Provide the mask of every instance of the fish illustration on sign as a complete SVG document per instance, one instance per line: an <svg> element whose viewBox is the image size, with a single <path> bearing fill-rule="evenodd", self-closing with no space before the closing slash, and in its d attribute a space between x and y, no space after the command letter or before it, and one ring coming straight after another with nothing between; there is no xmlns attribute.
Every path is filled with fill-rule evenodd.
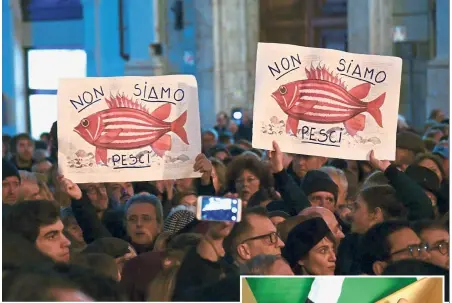
<svg viewBox="0 0 452 303"><path fill-rule="evenodd" d="M182 113L178 118L171 122L164 121L169 117L171 110L171 105L168 103L161 106L150 113L145 107L123 95L118 95L105 100L109 108L95 113L82 119L74 129L86 142L96 147L95 154L96 164L107 164L107 150L131 150L150 146L156 154L162 157L166 151L171 150L171 137L167 132L174 132L185 144L189 144L186 132L184 128L187 118L187 112Z"/></svg>
<svg viewBox="0 0 452 303"><path fill-rule="evenodd" d="M383 127L382 122L382 115L380 109L385 100L386 93L382 94L373 101L367 102L362 101L369 93L371 87L371 83L364 83L356 86L352 89L348 90L342 81L323 66L315 68L305 69L307 79L294 81L280 86L272 95L281 108L288 116L286 126L286 132L292 131L295 136L297 133L298 125L300 120L322 124L328 124L343 123L348 133L353 136L359 131L364 130L366 117L363 113L368 112L375 120L380 127Z"/></svg>

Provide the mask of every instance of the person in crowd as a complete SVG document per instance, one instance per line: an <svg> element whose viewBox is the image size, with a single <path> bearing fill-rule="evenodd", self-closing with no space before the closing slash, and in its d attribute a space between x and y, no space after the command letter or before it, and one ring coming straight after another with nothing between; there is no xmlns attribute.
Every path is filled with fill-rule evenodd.
<svg viewBox="0 0 452 303"><path fill-rule="evenodd" d="M375 225L368 230L363 237L360 247L360 251L361 269L364 274L373 275L381 275L387 266L396 261L407 259L417 259L429 261L431 257L427 244L423 243L411 227L409 222L397 220L389 220Z"/></svg>
<svg viewBox="0 0 452 303"><path fill-rule="evenodd" d="M330 178L328 174L323 172L319 170L310 170L305 176L302 185L303 192L306 194L312 206L317 206L324 207L328 209L332 212L334 212L336 208L336 204L339 192L338 187L334 181Z"/></svg>
<svg viewBox="0 0 452 303"><path fill-rule="evenodd" d="M18 197L20 185L21 185L21 181L19 172L15 166L10 162L2 158L2 201L3 205L8 204L6 205L11 205L16 203Z"/></svg>
<svg viewBox="0 0 452 303"><path fill-rule="evenodd" d="M218 137L218 143L221 145L225 146L229 146L233 144L234 144L234 136L228 131L224 131L220 133Z"/></svg>
<svg viewBox="0 0 452 303"><path fill-rule="evenodd" d="M49 155L49 153L47 149L47 145L45 142L41 141L35 141L34 144L34 149L32 158L34 163L41 161L45 159L48 159Z"/></svg>
<svg viewBox="0 0 452 303"><path fill-rule="evenodd" d="M250 142L252 141L252 132L253 126L252 113L248 110L244 110L242 113L242 117L241 122L236 133L235 134L235 141L242 139L246 140Z"/></svg>
<svg viewBox="0 0 452 303"><path fill-rule="evenodd" d="M53 259L56 262L70 262L70 252L69 247L71 243L63 234L64 226L60 218L60 212L58 207L54 202L41 200L35 201L26 201L12 206L9 212L4 219L3 226L4 230L20 235L35 245L39 251Z"/></svg>
<svg viewBox="0 0 452 303"><path fill-rule="evenodd" d="M9 160L11 157L11 145L12 137L8 135L3 135L2 138L2 159L4 159Z"/></svg>
<svg viewBox="0 0 452 303"><path fill-rule="evenodd" d="M290 232L283 251L283 255L290 265L296 275L334 275L336 264L336 250L335 239L328 226L322 218L311 218L299 224Z"/></svg>
<svg viewBox="0 0 452 303"><path fill-rule="evenodd" d="M339 213L343 211L343 208L348 209L347 201L348 189L348 181L345 174L343 170L330 166L322 166L319 170L328 174L329 176L334 182L337 185L338 189L337 199L335 207L335 212Z"/></svg>
<svg viewBox="0 0 452 303"><path fill-rule="evenodd" d="M41 133L40 138L40 140L46 143L47 144L49 143L50 139L50 133L46 132L42 132L44 133Z"/></svg>
<svg viewBox="0 0 452 303"><path fill-rule="evenodd" d="M231 156L229 149L225 146L221 144L217 144L209 150L209 154L211 157L212 158L217 159L221 161L223 161Z"/></svg>
<svg viewBox="0 0 452 303"><path fill-rule="evenodd" d="M446 117L443 111L439 109L434 109L430 112L429 119L429 120L433 120L437 122L442 122L445 118Z"/></svg>
<svg viewBox="0 0 452 303"><path fill-rule="evenodd" d="M272 188L268 189L269 188L261 188L251 196L248 202L247 207L251 207L258 206L266 207L270 202L280 199L280 197L278 193Z"/></svg>
<svg viewBox="0 0 452 303"><path fill-rule="evenodd" d="M324 157L305 155L300 155L298 154L293 156L293 159L287 171L294 179L299 186L301 186L303 179L308 172L312 170L316 170L322 167L326 163L328 159Z"/></svg>
<svg viewBox="0 0 452 303"><path fill-rule="evenodd" d="M40 161L36 161L34 165L32 167L32 172L44 174L47 174L50 170L52 167L52 163L47 159L41 159Z"/></svg>
<svg viewBox="0 0 452 303"><path fill-rule="evenodd" d="M218 222L212 221L208 223L208 230L197 246L190 248L186 254L177 274L173 298L174 301L184 300L184 293L189 292L193 288L202 287L218 281L234 270L233 266L226 262L224 259L225 254L224 243L225 238L229 235L234 225L230 222Z"/></svg>
<svg viewBox="0 0 452 303"><path fill-rule="evenodd" d="M34 173L31 173L27 171L20 171L21 179L21 183L18 194L17 202L20 202L30 200L46 200L53 201L54 197L52 193L47 185L47 183L43 181L38 179L38 175Z"/></svg>
<svg viewBox="0 0 452 303"><path fill-rule="evenodd" d="M31 172L32 167L34 163L33 159L34 145L32 138L26 133L21 133L13 138L12 143L14 148L12 162L17 168L19 170L25 170Z"/></svg>
<svg viewBox="0 0 452 303"><path fill-rule="evenodd" d="M413 164L421 166L427 168L431 170L438 176L439 180L440 183L447 179L446 173L443 169L442 162L440 157L431 153L423 153L418 155L413 163Z"/></svg>
<svg viewBox="0 0 452 303"><path fill-rule="evenodd" d="M438 142L435 141L431 138L423 138L424 145L427 152L432 152L434 148Z"/></svg>
<svg viewBox="0 0 452 303"><path fill-rule="evenodd" d="M430 261L431 263L444 268L448 270L450 263L449 249L450 235L448 229L442 224L436 221L430 220L425 220L421 221L413 222L412 227L419 237L423 242L428 244L428 248L430 255Z"/></svg>
<svg viewBox="0 0 452 303"><path fill-rule="evenodd" d="M225 194L226 186L226 166L219 160L215 158L209 158L212 164L212 179L213 185L215 189L215 193L218 195L222 195Z"/></svg>
<svg viewBox="0 0 452 303"><path fill-rule="evenodd" d="M406 131L407 132L402 132L397 134L396 141L396 158L395 163L400 169L404 170L410 165L414 163L415 158L417 155L425 152L425 147L421 137L414 133Z"/></svg>
<svg viewBox="0 0 452 303"><path fill-rule="evenodd" d="M290 218L290 215L287 213L283 211L275 210L277 211L270 211L268 214L269 219L270 219L275 226L277 226L281 223Z"/></svg>
<svg viewBox="0 0 452 303"><path fill-rule="evenodd" d="M78 254L72 259L71 263L77 265L87 268L91 269L99 274L119 282L121 279L121 274L116 263L114 258L107 254L103 253L87 253L85 254Z"/></svg>
<svg viewBox="0 0 452 303"><path fill-rule="evenodd" d="M131 182L123 182L121 183L107 183L105 184L106 186L108 197L114 201L119 203L120 205L124 205L130 197L131 198L134 194L134 190L133 186Z"/></svg>
<svg viewBox="0 0 452 303"><path fill-rule="evenodd" d="M352 224L351 227L351 231L355 233L362 234L366 233L369 228L378 223L389 220L396 219L402 219L405 215L405 210L402 203L398 199L396 196L396 192L390 185L378 185L376 186L371 186L363 189L358 195L357 201L355 203L351 217Z"/></svg>
<svg viewBox="0 0 452 303"><path fill-rule="evenodd" d="M247 261L240 266L240 271L242 275L264 275L268 276L272 275L281 276L290 276L295 275L285 259L278 255L264 255L258 255Z"/></svg>
<svg viewBox="0 0 452 303"><path fill-rule="evenodd" d="M223 243L223 246L228 255L237 265L241 264L260 254L280 255L284 244L279 236L276 228L272 222L268 217L268 213L265 208L259 207L253 207L242 212L242 221L234 225L229 235Z"/></svg>
<svg viewBox="0 0 452 303"><path fill-rule="evenodd" d="M435 172L427 168L413 164L409 166L405 171L405 173L421 187L423 188L426 195L430 198L434 212L434 217L439 217L439 212L437 203L438 201L438 196L440 188L440 181L438 177Z"/></svg>
<svg viewBox="0 0 452 303"><path fill-rule="evenodd" d="M217 123L214 128L217 132L219 134L221 134L228 131L228 127L230 120L228 115L226 112L222 111L223 112L219 112L216 117L216 121Z"/></svg>
<svg viewBox="0 0 452 303"><path fill-rule="evenodd" d="M304 219L309 219L310 217L314 217L318 216L322 218L325 222L329 228L335 239L338 245L345 236L341 226L336 217L332 211L326 208L322 207L315 206L307 208L300 212L298 216L306 218Z"/></svg>
<svg viewBox="0 0 452 303"><path fill-rule="evenodd" d="M230 133L234 136L234 139L236 139L236 135L238 131L239 127L237 123L235 121L231 120L230 121L228 125L228 128L227 128Z"/></svg>
<svg viewBox="0 0 452 303"><path fill-rule="evenodd" d="M208 129L202 133L202 145L203 153L207 154L208 151L218 143L218 132L214 129Z"/></svg>
<svg viewBox="0 0 452 303"><path fill-rule="evenodd" d="M441 142L433 149L432 153L435 155L437 155L440 157L442 165L442 169L443 169L448 180L449 174L449 151L448 142L446 146L446 144L441 144Z"/></svg>
<svg viewBox="0 0 452 303"><path fill-rule="evenodd" d="M71 242L70 248L71 252L78 253L82 251L82 250L86 248L86 243L83 237L83 231L80 227L72 211L71 207L61 208L60 214L61 212L61 219L64 225L64 234Z"/></svg>
<svg viewBox="0 0 452 303"><path fill-rule="evenodd" d="M231 192L236 192L246 208L247 203L253 194L254 194L261 188L269 188L273 187L273 180L271 175L270 168L256 157L252 156L242 155L233 159L231 163L228 166L226 176L228 187Z"/></svg>

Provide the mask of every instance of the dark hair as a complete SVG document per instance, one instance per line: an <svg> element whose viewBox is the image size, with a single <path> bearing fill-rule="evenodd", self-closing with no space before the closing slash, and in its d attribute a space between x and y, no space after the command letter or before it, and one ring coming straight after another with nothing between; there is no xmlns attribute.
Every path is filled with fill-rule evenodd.
<svg viewBox="0 0 452 303"><path fill-rule="evenodd" d="M235 224L232 229L228 236L223 240L223 247L226 253L230 256L234 258L237 256L237 247L242 239L242 235L250 231L253 227L249 221L249 215L255 215L268 218L268 211L264 207L256 206L258 207L253 207L243 210L242 214L242 218L241 222Z"/></svg>
<svg viewBox="0 0 452 303"><path fill-rule="evenodd" d="M388 220L373 226L362 236L360 244L360 260L362 272L369 275L374 275L373 264L378 261L386 261L390 256L391 247L388 238L393 233L406 228L411 229L409 222L400 220Z"/></svg>
<svg viewBox="0 0 452 303"><path fill-rule="evenodd" d="M41 200L27 201L13 205L4 219L3 226L4 230L17 233L34 244L39 235L40 229L41 227L50 225L56 223L59 218L60 220L60 211L58 205L52 201Z"/></svg>
<svg viewBox="0 0 452 303"><path fill-rule="evenodd" d="M230 146L229 145L228 149L231 156L232 157L236 157L240 155L246 151L246 149L242 147L237 144L234 144Z"/></svg>
<svg viewBox="0 0 452 303"><path fill-rule="evenodd" d="M95 272L106 277L116 280L118 279L118 267L114 258L108 254L102 253L89 253L85 254L79 254L75 256L72 260L72 264L78 265L87 268L91 269Z"/></svg>
<svg viewBox="0 0 452 303"><path fill-rule="evenodd" d="M260 203L270 200L278 200L279 198L276 194L275 190L272 188L260 188L257 192L252 195L249 200L247 206L248 207L260 206Z"/></svg>
<svg viewBox="0 0 452 303"><path fill-rule="evenodd" d="M431 138L423 138L423 140L426 150L428 150L430 152L433 150L436 145L436 142Z"/></svg>
<svg viewBox="0 0 452 303"><path fill-rule="evenodd" d="M42 149L46 150L47 148L47 143L46 143L43 141L37 140L39 141L35 141L35 149Z"/></svg>
<svg viewBox="0 0 452 303"><path fill-rule="evenodd" d="M45 137L50 138L50 133L48 132L44 132L40 134L40 137L44 136Z"/></svg>
<svg viewBox="0 0 452 303"><path fill-rule="evenodd" d="M274 263L278 261L282 261L287 264L288 264L286 260L280 256L274 255L268 255L262 254L254 257L244 263L240 267L240 273L243 275L270 275L270 270Z"/></svg>
<svg viewBox="0 0 452 303"><path fill-rule="evenodd" d="M403 260L397 261L390 264L386 267L382 274L384 275L401 276L429 275L445 275L449 272L443 268L438 266L421 260L415 259L405 259Z"/></svg>
<svg viewBox="0 0 452 303"><path fill-rule="evenodd" d="M416 156L414 161L413 164L419 165L421 162L427 159L432 161L435 163L439 170L441 174L443 180L446 179L446 174L441 163L442 163L441 158L438 156L434 154L429 152L430 153L423 153L419 154Z"/></svg>
<svg viewBox="0 0 452 303"><path fill-rule="evenodd" d="M245 170L248 170L258 178L260 182L260 188L269 188L273 187L274 182L269 165L265 164L256 157L252 156L243 155L235 158L229 164L227 168L226 177L228 189L233 192L236 192L235 183L236 181Z"/></svg>
<svg viewBox="0 0 452 303"><path fill-rule="evenodd" d="M223 131L225 132L221 132L218 137L218 142L221 144L225 144L229 142L227 141L233 140L233 134L228 131Z"/></svg>
<svg viewBox="0 0 452 303"><path fill-rule="evenodd" d="M369 175L364 181L363 184L363 188L371 187L381 185L388 185L389 183L389 179L385 176L384 172L379 171L375 171Z"/></svg>
<svg viewBox="0 0 452 303"><path fill-rule="evenodd" d="M425 230L430 229L443 230L449 232L448 227L443 224L440 222L432 220L421 220L413 222L412 223L411 228L419 235Z"/></svg>
<svg viewBox="0 0 452 303"><path fill-rule="evenodd" d="M45 288L49 289L57 287L56 280L71 281L65 285L71 285L73 289L80 290L97 301L125 301L125 297L120 288L117 282L113 280L100 275L91 269L72 264L56 264L48 265L34 264L34 266L26 267L11 273L3 279L3 294L4 298L8 296L13 288L14 284L26 274L33 278L27 283L31 283L31 287L23 289L29 290L28 297L32 298L31 301L36 301L36 298L31 297L32 293L37 293L42 292ZM52 284L44 282L52 277ZM37 285L43 285L42 289Z"/></svg>
<svg viewBox="0 0 452 303"><path fill-rule="evenodd" d="M185 250L190 247L196 246L200 242L203 237L202 235L195 233L187 232L189 233L183 233L175 235L169 239L167 247L168 250Z"/></svg>
<svg viewBox="0 0 452 303"><path fill-rule="evenodd" d="M193 195L197 197L198 196L196 192L194 191L185 191L181 192L177 192L174 196L172 200L172 205L175 206L179 205L180 203L185 197Z"/></svg>
<svg viewBox="0 0 452 303"><path fill-rule="evenodd" d="M361 190L359 194L367 205L369 210L369 211L373 211L377 208L381 209L383 214L384 220L393 219L398 219L402 218L406 215L404 206L399 200L396 195L396 191L392 186L388 185L378 185L374 186L366 187Z"/></svg>
<svg viewBox="0 0 452 303"><path fill-rule="evenodd" d="M12 138L11 143L12 152L15 153L17 152L17 148L16 147L17 143L21 140L27 140L32 142L32 143L34 142L30 135L26 133L20 133Z"/></svg>

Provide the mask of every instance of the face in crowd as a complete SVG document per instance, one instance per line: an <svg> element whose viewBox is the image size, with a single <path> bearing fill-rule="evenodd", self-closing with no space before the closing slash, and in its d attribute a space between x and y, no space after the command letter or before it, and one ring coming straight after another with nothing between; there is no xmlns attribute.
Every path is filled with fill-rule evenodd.
<svg viewBox="0 0 452 303"><path fill-rule="evenodd" d="M215 135L211 132L204 132L202 136L202 146L204 150L208 150L217 144L217 139Z"/></svg>
<svg viewBox="0 0 452 303"><path fill-rule="evenodd" d="M237 192L238 193L240 198L244 201L248 201L254 193L255 193L259 190L260 184L260 179L254 174L250 171L248 170L244 170L239 178L236 180L235 185Z"/></svg>
<svg viewBox="0 0 452 303"><path fill-rule="evenodd" d="M389 257L386 261L378 261L373 264L373 270L376 275L381 275L388 264L398 261L408 259L418 259L423 261L430 262L431 256L428 250L426 243L421 240L411 228L403 228L390 234L387 238L387 242L390 248Z"/></svg>
<svg viewBox="0 0 452 303"><path fill-rule="evenodd" d="M302 268L305 274L314 275L334 275L336 259L335 247L335 243L327 237L325 237L311 249L306 256L301 259L298 263Z"/></svg>
<svg viewBox="0 0 452 303"><path fill-rule="evenodd" d="M2 202L6 204L13 204L17 201L20 185L20 181L18 177L16 176L9 176L2 180Z"/></svg>
<svg viewBox="0 0 452 303"><path fill-rule="evenodd" d="M102 183L92 183L85 185L84 188L86 191L87 195L95 209L99 212L105 211L108 207L108 198L106 186Z"/></svg>
<svg viewBox="0 0 452 303"><path fill-rule="evenodd" d="M134 195L134 189L132 183L128 182L124 182L122 183L107 183L106 185L108 196L109 197L116 201L120 202L121 205L124 205L126 203L128 199Z"/></svg>
<svg viewBox="0 0 452 303"><path fill-rule="evenodd" d="M436 228L426 228L419 234L421 241L428 244L430 256L430 261L431 263L444 268L449 269L450 258L449 255L449 242L450 236L448 231L444 229Z"/></svg>
<svg viewBox="0 0 452 303"><path fill-rule="evenodd" d="M370 210L367 204L361 195L358 195L356 202L354 203L353 210L351 214L351 219L352 223L351 228L352 232L356 233L363 234L370 228L374 225L380 222L383 222L383 215L381 209L378 208L373 211Z"/></svg>
<svg viewBox="0 0 452 303"><path fill-rule="evenodd" d="M321 217L325 222L328 226L331 232L335 238L336 239L336 243L339 244L340 242L345 236L342 230L341 226L337 220L333 212L326 208L322 207L310 207L305 209L299 213L299 216L306 216L317 215Z"/></svg>
<svg viewBox="0 0 452 303"><path fill-rule="evenodd" d="M306 174L308 171L313 170L319 169L321 167L326 163L327 159L328 158L315 156L299 155L298 154L293 156L292 164L292 168L295 173L298 177L303 178Z"/></svg>
<svg viewBox="0 0 452 303"><path fill-rule="evenodd" d="M26 138L20 138L16 143L16 150L19 160L24 161L31 161L33 156L34 146L32 141Z"/></svg>
<svg viewBox="0 0 452 303"><path fill-rule="evenodd" d="M70 259L70 253L69 249L71 242L67 239L63 233L64 227L63 222L59 219L53 224L49 225L40 227L39 234L37 238L35 243L37 248L44 254L52 258L54 261L67 263Z"/></svg>
<svg viewBox="0 0 452 303"><path fill-rule="evenodd" d="M161 230L161 222L158 222L156 207L150 203L134 203L127 209L126 216L126 227L127 233L130 238L132 243L140 245L150 245L154 242L158 235Z"/></svg>
<svg viewBox="0 0 452 303"><path fill-rule="evenodd" d="M238 261L246 261L260 254L269 255L281 255L281 250L284 246L283 242L280 238L276 228L272 222L268 217L256 214L247 214L246 219L250 227L250 230L240 237L240 242L237 247Z"/></svg>
<svg viewBox="0 0 452 303"><path fill-rule="evenodd" d="M309 195L308 194L308 199L311 203L312 206L317 207L322 207L327 209L333 212L335 211L335 207L336 203L335 198L333 194L329 192L319 191L321 192L315 192Z"/></svg>

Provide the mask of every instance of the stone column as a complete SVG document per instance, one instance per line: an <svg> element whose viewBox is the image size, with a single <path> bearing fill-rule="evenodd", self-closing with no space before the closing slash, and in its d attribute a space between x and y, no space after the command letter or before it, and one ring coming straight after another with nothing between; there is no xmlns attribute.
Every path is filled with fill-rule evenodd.
<svg viewBox="0 0 452 303"><path fill-rule="evenodd" d="M392 35L393 19L392 21L393 0L348 0L347 5L348 37L348 51L355 53L383 55L392 55L392 45L393 47Z"/></svg>
<svg viewBox="0 0 452 303"><path fill-rule="evenodd" d="M450 32L449 27L449 0L436 0L436 57L429 62L427 73L427 83L428 87L426 109L428 115L432 109L441 109L449 116L449 106L450 102L449 95L449 43L450 39L449 36Z"/></svg>
<svg viewBox="0 0 452 303"><path fill-rule="evenodd" d="M258 14L259 4L257 0L246 1L240 0L214 0L212 8L214 12L214 30L215 74L216 78L215 83L215 102L219 110L224 110L228 112L234 107L239 107L250 108L253 103L256 52L259 35L259 16Z"/></svg>

